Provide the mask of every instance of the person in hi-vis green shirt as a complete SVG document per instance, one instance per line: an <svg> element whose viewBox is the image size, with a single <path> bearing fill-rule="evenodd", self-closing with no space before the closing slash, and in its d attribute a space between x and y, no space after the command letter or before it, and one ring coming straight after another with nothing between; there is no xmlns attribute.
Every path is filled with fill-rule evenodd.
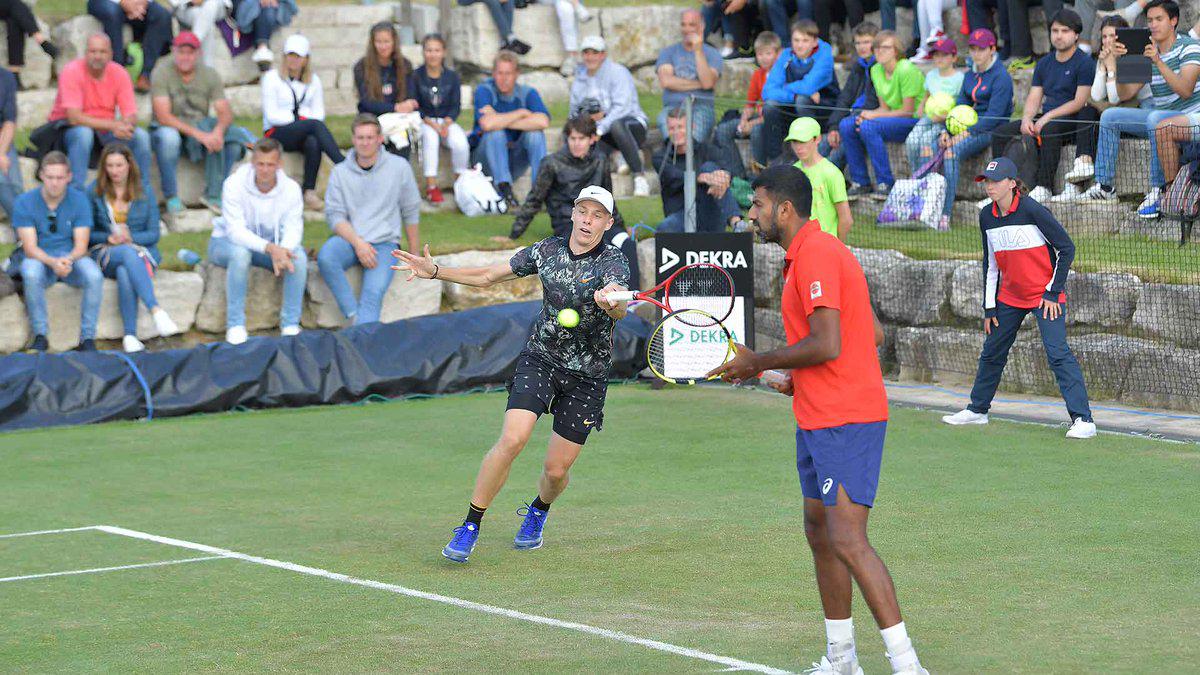
<svg viewBox="0 0 1200 675"><path fill-rule="evenodd" d="M848 201L846 183L842 172L831 162L819 154L818 147L821 134L820 124L812 117L802 117L792 121L786 139L799 159L794 165L802 170L809 179L812 187L812 200L811 217L818 221L823 231L836 236L844 242L853 224L853 219Z"/></svg>

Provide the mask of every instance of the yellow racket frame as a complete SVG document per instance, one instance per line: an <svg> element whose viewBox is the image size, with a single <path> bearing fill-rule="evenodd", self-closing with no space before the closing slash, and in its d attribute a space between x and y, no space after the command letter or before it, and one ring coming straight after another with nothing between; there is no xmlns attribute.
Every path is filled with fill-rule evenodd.
<svg viewBox="0 0 1200 675"><path fill-rule="evenodd" d="M673 378L659 371L654 364L654 359L651 353L656 338L663 330L669 320L681 314L699 314L711 320L711 325L704 328L715 327L723 332L727 349L721 364L729 362L736 353L736 347L731 334L721 321L707 312L697 309L681 309L667 314L661 318L655 326L646 344L646 358L650 371L658 378L668 383L684 385L694 385L699 382L709 381L720 378L717 376L699 379L695 378ZM694 325L687 322L682 322L688 325Z"/></svg>

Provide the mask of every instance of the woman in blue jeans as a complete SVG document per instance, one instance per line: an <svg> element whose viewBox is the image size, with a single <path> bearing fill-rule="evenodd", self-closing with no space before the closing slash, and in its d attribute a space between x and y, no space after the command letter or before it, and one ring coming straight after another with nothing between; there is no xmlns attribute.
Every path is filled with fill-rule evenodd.
<svg viewBox="0 0 1200 675"><path fill-rule="evenodd" d="M530 45L518 39L513 31L514 15L514 0L456 0L460 6L468 6L479 2L487 6L500 37L500 49L514 52L520 55L526 55L530 50Z"/></svg>
<svg viewBox="0 0 1200 675"><path fill-rule="evenodd" d="M104 148L100 156L98 177L88 190L93 212L93 225L90 236L90 254L100 266L104 276L117 281L119 307L124 327L123 349L127 352L139 352L146 348L137 337L138 301L142 302L150 312L160 336L174 335L179 332L177 326L157 301L154 292L152 277L161 257L156 245L160 235L159 211L153 195L145 191L137 165L129 148L122 144L110 144Z"/></svg>

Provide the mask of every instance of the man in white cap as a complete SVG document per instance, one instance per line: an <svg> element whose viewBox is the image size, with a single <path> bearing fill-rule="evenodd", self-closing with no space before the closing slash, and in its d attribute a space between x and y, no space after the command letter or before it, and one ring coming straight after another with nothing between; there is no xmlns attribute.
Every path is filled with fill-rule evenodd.
<svg viewBox="0 0 1200 675"><path fill-rule="evenodd" d="M582 66L578 68L570 91L569 106L572 116L586 114L596 121L598 134L605 152L619 151L625 163L618 165L620 173L631 172L634 176L634 196L650 196L649 184L645 176L640 149L646 138L649 119L641 108L633 76L625 66L607 59L606 43L600 35L593 35L584 38L581 44Z"/></svg>
<svg viewBox="0 0 1200 675"><path fill-rule="evenodd" d="M525 446L541 413L554 415L553 431L535 499L516 512L524 518L513 543L517 549L528 550L542 546L542 532L551 503L567 488L569 470L591 431L601 429L615 324L626 314L625 302L609 303L606 294L628 288L630 271L622 251L603 242L603 235L613 224L614 199L609 191L596 185L582 189L575 201L570 235L549 237L519 251L507 262L487 267L453 268L440 266L430 255L426 245L424 257L398 250L393 253L400 261L394 269L409 272L409 280L417 277L483 287L538 273L543 285L543 305L508 386L509 395L501 436L485 456L476 481L466 519L441 553L450 561L466 563L477 541L482 517L506 481L512 463Z"/></svg>

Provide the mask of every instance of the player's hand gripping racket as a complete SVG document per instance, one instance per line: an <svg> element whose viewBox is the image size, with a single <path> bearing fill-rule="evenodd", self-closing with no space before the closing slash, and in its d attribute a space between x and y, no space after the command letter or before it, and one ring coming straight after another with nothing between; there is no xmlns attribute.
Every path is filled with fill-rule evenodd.
<svg viewBox="0 0 1200 675"><path fill-rule="evenodd" d="M684 309L667 314L657 323L647 344L647 359L649 367L655 376L667 382L677 384L694 384L699 381L715 379L706 374L729 361L735 354L734 342L729 332L717 318L707 312L697 309Z"/></svg>
<svg viewBox="0 0 1200 675"><path fill-rule="evenodd" d="M702 310L700 314L681 315L676 321L699 327L713 326L726 320L733 311L735 294L733 280L729 273L719 266L708 263L698 263L682 267L661 283L647 291L625 291L608 293L605 297L610 302L640 300L649 302L659 307L669 314L676 310L691 309ZM656 297L661 292L661 300Z"/></svg>

